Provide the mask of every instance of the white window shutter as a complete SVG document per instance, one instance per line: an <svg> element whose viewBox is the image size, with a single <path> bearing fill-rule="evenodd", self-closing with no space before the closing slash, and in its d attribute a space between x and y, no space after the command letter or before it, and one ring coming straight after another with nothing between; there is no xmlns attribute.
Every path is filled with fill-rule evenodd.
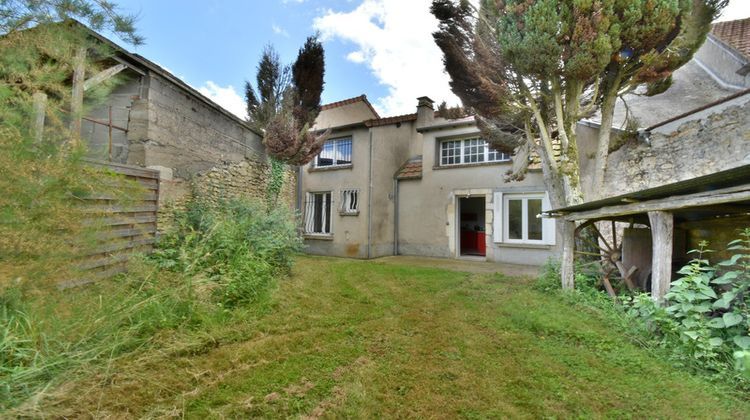
<svg viewBox="0 0 750 420"><path fill-rule="evenodd" d="M556 241L556 220L553 218L547 217L542 218L543 238L543 242L548 245L555 245ZM542 202L542 211L545 212L551 210L551 206L548 194L546 192Z"/></svg>
<svg viewBox="0 0 750 420"><path fill-rule="evenodd" d="M493 220L493 240L495 243L499 243L503 242L503 234L502 230L503 224L503 192L494 192L493 205L494 209Z"/></svg>

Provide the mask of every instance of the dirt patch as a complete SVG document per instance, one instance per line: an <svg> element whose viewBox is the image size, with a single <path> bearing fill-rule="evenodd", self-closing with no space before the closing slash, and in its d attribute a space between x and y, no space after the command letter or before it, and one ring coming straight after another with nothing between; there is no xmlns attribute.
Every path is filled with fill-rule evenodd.
<svg viewBox="0 0 750 420"><path fill-rule="evenodd" d="M455 271L484 274L489 274L500 273L507 276L516 277L529 277L536 278L539 274L540 267L535 266L478 261L443 258L437 258L410 256L391 256L379 258L374 260L379 263L398 265L437 268Z"/></svg>
<svg viewBox="0 0 750 420"><path fill-rule="evenodd" d="M299 384L294 384L284 389L285 393L291 396L298 397L304 397L308 391L312 389L315 385L311 382L306 379L307 378L303 378Z"/></svg>

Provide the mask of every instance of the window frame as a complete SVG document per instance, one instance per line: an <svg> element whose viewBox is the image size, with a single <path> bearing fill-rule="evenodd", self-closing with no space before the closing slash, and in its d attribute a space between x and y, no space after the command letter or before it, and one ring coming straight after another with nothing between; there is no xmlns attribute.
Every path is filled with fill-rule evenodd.
<svg viewBox="0 0 750 420"><path fill-rule="evenodd" d="M360 190L355 188L349 188L340 190L341 201L341 205L339 208L339 214L346 216L355 216L359 214ZM353 208L351 207L353 202Z"/></svg>
<svg viewBox="0 0 750 420"><path fill-rule="evenodd" d="M512 158L508 154L491 150L487 141L478 136L438 140L438 167L445 167L464 166L471 165L490 164L510 162ZM458 154L454 154L449 157L444 154L448 149L444 148L444 144L459 143ZM483 149L482 154L472 153L467 153L467 147L471 152L472 148ZM501 159L490 160L490 154L494 152ZM476 161L472 162L466 161L473 156L479 156ZM443 161L458 159L458 162L448 163ZM481 140L483 144L472 144ZM455 146L449 150L457 151Z"/></svg>
<svg viewBox="0 0 750 420"><path fill-rule="evenodd" d="M333 233L333 214L332 209L334 205L333 195L333 191L313 191L306 194L307 199L306 204L303 231L306 236L332 237ZM315 232L316 212L317 207L314 200L316 196L323 196L321 221L321 232ZM327 194L329 198L327 206L325 197ZM328 217L326 218L326 211Z"/></svg>
<svg viewBox="0 0 750 420"><path fill-rule="evenodd" d="M350 135L326 140L323 146L324 150L327 144L332 144L333 150L333 157L337 156L340 144L345 143L349 143L349 162L339 164L335 158L333 159L333 163L329 165L320 165L320 158L323 153L323 149L319 154L315 156L313 163L313 168L334 168L351 167L353 163L353 137Z"/></svg>
<svg viewBox="0 0 750 420"><path fill-rule="evenodd" d="M522 194L503 194L502 213L502 238L503 242L511 244L525 244L544 245L548 244L549 238L546 238L545 226L543 222L540 218L541 239L528 239L529 226L528 221L528 200L540 200L540 209L544 211L546 197L545 193L524 193ZM510 238L510 211L509 202L513 200L518 200L522 201L521 213L522 227L522 238L518 239Z"/></svg>

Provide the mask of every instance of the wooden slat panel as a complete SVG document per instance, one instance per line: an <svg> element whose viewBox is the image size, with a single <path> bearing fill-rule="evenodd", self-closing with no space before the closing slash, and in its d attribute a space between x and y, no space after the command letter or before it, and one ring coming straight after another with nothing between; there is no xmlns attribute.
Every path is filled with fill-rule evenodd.
<svg viewBox="0 0 750 420"><path fill-rule="evenodd" d="M85 226L94 226L103 228L95 235L98 242L79 259L78 267L85 272L78 278L62 282L58 286L63 289L87 284L110 277L127 270L127 262L134 252L151 251L156 240L159 187L159 171L125 165L93 161L87 161L94 167L107 169L124 176L126 180L135 182L143 188L144 192L129 196L126 202L121 201L114 190L126 186L123 182L103 175L97 192L85 197L79 197L80 209L88 216L84 222Z"/></svg>
<svg viewBox="0 0 750 420"><path fill-rule="evenodd" d="M157 205L153 204L120 206L118 205L98 204L100 205L87 205L82 209L84 213L93 213L106 214L125 213L150 212L156 213L158 209Z"/></svg>
<svg viewBox="0 0 750 420"><path fill-rule="evenodd" d="M119 198L116 194L100 193L93 193L85 196L77 197L82 200L92 201L101 200L106 200L110 201L114 200L118 200ZM147 192L145 193L141 193L134 197L128 197L129 200L152 201L158 201L158 194L155 192Z"/></svg>
<svg viewBox="0 0 750 420"><path fill-rule="evenodd" d="M153 214L149 214L149 215L109 217L97 218L84 221L84 226L93 226L91 225L104 226L135 225L141 224L156 223L157 219L157 216Z"/></svg>
<svg viewBox="0 0 750 420"><path fill-rule="evenodd" d="M123 250L143 247L152 245L156 242L156 238L151 237L137 239L124 241L111 242L100 245L90 251L87 255L88 256L110 253Z"/></svg>

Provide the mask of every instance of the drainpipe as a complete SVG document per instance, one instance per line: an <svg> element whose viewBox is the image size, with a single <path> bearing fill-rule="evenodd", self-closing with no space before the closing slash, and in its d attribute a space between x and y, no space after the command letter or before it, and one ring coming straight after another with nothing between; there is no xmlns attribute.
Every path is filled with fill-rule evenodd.
<svg viewBox="0 0 750 420"><path fill-rule="evenodd" d="M398 245L399 239L399 181L397 177L394 177L394 234L393 255L399 255L399 249Z"/></svg>
<svg viewBox="0 0 750 420"><path fill-rule="evenodd" d="M368 204L367 227L367 259L371 259L371 238L372 234L371 230L372 224L371 225L372 202L372 192L373 188L372 179L372 163L373 141L372 129L370 129L369 134L369 155L368 184Z"/></svg>
<svg viewBox="0 0 750 420"><path fill-rule="evenodd" d="M296 208L299 214L302 212L302 166L297 166L297 180L296 203Z"/></svg>

